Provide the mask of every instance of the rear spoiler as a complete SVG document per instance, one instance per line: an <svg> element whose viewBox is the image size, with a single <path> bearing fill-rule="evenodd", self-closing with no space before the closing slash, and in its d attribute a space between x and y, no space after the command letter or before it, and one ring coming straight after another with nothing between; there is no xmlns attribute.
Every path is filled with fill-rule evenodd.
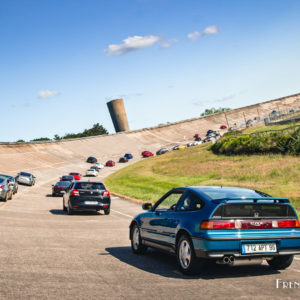
<svg viewBox="0 0 300 300"><path fill-rule="evenodd" d="M275 203L290 203L289 199L285 198L271 197L229 197L225 198L212 200L212 202L217 204L224 203L268 203L272 202Z"/></svg>

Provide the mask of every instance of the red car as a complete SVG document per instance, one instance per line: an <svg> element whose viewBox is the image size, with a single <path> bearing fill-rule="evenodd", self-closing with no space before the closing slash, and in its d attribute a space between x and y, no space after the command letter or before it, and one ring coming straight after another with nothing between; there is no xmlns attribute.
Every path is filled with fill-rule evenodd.
<svg viewBox="0 0 300 300"><path fill-rule="evenodd" d="M199 134L195 134L194 137L195 139L199 137Z"/></svg>
<svg viewBox="0 0 300 300"><path fill-rule="evenodd" d="M149 157L153 156L153 153L149 151L143 151L142 154L143 157L146 158L144 157Z"/></svg>
<svg viewBox="0 0 300 300"><path fill-rule="evenodd" d="M109 167L115 166L115 162L111 160L110 160L106 162L106 166L111 166Z"/></svg>
<svg viewBox="0 0 300 300"><path fill-rule="evenodd" d="M77 172L72 172L68 174L71 175L76 179L74 180L81 180L81 174Z"/></svg>
<svg viewBox="0 0 300 300"><path fill-rule="evenodd" d="M226 125L222 125L221 124L220 129L227 129L227 126Z"/></svg>

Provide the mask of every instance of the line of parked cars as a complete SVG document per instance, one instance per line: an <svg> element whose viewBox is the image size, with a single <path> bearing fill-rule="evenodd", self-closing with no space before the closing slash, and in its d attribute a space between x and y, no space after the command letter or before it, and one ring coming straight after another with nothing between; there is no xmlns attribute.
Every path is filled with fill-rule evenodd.
<svg viewBox="0 0 300 300"><path fill-rule="evenodd" d="M98 171L104 167L104 165L98 162L97 158L93 157L88 157L87 160L88 163L93 163L94 165L87 170L86 175L87 176L98 176ZM133 158L133 156L131 153L127 153L123 156L119 158L119 163L125 163L129 161L129 160ZM112 160L108 160L105 164L106 167L111 167L115 166L116 162ZM95 171L91 170L93 169L97 171Z"/></svg>

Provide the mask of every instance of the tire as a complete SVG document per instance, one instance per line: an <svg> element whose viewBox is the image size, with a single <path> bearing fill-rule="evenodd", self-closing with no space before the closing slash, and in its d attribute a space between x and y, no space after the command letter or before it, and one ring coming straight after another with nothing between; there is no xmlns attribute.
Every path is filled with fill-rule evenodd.
<svg viewBox="0 0 300 300"><path fill-rule="evenodd" d="M70 208L70 203L68 203L67 211L68 215L72 215L73 213L73 211L71 207Z"/></svg>
<svg viewBox="0 0 300 300"><path fill-rule="evenodd" d="M55 193L52 193L52 197L55 197L56 196Z"/></svg>
<svg viewBox="0 0 300 300"><path fill-rule="evenodd" d="M140 232L140 230L137 224L134 224L131 229L131 235L130 233L131 239L131 248L133 253L136 254L145 254L147 250L147 246L143 245L142 242Z"/></svg>
<svg viewBox="0 0 300 300"><path fill-rule="evenodd" d="M7 202L9 200L8 196L8 192L7 192L4 199L4 202Z"/></svg>
<svg viewBox="0 0 300 300"><path fill-rule="evenodd" d="M67 211L67 207L64 205L64 200L63 202L63 211Z"/></svg>
<svg viewBox="0 0 300 300"><path fill-rule="evenodd" d="M8 199L8 200L12 200L13 195L13 191L12 193L11 191L10 196Z"/></svg>
<svg viewBox="0 0 300 300"><path fill-rule="evenodd" d="M176 255L178 267L180 271L184 274L189 275L193 275L199 273L201 268L201 265L199 261L196 257L195 254L192 242L188 235L186 234L182 234L179 238L176 247Z"/></svg>
<svg viewBox="0 0 300 300"><path fill-rule="evenodd" d="M293 261L294 255L286 255L282 256L276 257L270 260L267 260L268 263L270 267L276 270L282 270L287 268L291 265Z"/></svg>
<svg viewBox="0 0 300 300"><path fill-rule="evenodd" d="M110 213L110 207L106 209L104 209L104 213L105 215L109 215Z"/></svg>

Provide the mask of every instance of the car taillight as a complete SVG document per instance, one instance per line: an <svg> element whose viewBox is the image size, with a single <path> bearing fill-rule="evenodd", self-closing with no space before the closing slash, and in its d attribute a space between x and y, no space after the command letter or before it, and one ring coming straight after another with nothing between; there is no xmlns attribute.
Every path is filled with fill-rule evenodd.
<svg viewBox="0 0 300 300"><path fill-rule="evenodd" d="M4 187L3 185L1 186L0 187L1 190L5 188Z"/></svg>
<svg viewBox="0 0 300 300"><path fill-rule="evenodd" d="M80 194L78 190L73 190L71 194L73 196L79 196Z"/></svg>
<svg viewBox="0 0 300 300"><path fill-rule="evenodd" d="M265 229L288 228L300 228L300 223L298 219L280 220L259 220L254 219L250 220L207 220L202 222L200 228L201 229L213 230L218 229Z"/></svg>
<svg viewBox="0 0 300 300"><path fill-rule="evenodd" d="M108 190L106 190L103 192L103 196L109 196L110 194Z"/></svg>

